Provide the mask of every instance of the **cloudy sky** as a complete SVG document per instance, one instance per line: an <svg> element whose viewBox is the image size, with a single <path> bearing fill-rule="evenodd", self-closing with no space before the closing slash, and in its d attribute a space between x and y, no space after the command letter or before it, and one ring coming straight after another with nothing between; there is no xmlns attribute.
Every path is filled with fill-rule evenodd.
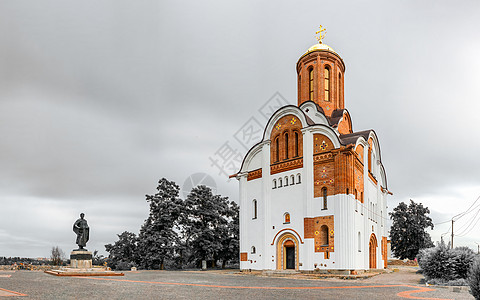
<svg viewBox="0 0 480 300"><path fill-rule="evenodd" d="M237 133L248 122L267 124L259 109L272 97L296 104L296 61L315 42L314 33L321 23L327 28L326 43L337 51L346 62L345 91L346 106L352 115L354 130L374 129L379 137L389 188L395 194L389 198L389 209L410 198L429 207L434 223L440 223L467 209L480 194L480 126L478 114L480 110L480 3L475 1L364 1L303 1L114 1L0 1L0 256L47 257L52 246L60 246L67 254L76 247L72 224L84 211L92 231L88 249L104 251L103 245L114 242L117 234L127 230L137 233L148 213L145 195L154 193L158 180L164 176L182 186L193 173L209 174L216 183L218 193L238 200L238 183L232 179L229 183L223 173L233 173L226 167L219 168L211 163L226 146L242 156L246 151ZM480 223L473 227L479 217L475 210L454 224L461 231L473 220L471 232L455 239L456 245L466 245L476 249L476 242L480 242ZM437 225L431 233L435 241L449 229L449 223ZM238 163L232 159L229 168Z"/></svg>

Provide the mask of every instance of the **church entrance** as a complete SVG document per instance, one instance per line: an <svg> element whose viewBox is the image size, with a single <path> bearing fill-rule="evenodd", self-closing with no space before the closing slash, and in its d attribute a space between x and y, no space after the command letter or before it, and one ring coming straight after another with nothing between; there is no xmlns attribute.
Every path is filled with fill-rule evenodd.
<svg viewBox="0 0 480 300"><path fill-rule="evenodd" d="M292 234L286 233L279 238L277 242L277 269L280 270L288 270L286 269L294 270L298 269L298 241L296 237Z"/></svg>
<svg viewBox="0 0 480 300"><path fill-rule="evenodd" d="M295 269L295 247L293 246L287 246L285 247L286 259L286 269Z"/></svg>
<svg viewBox="0 0 480 300"><path fill-rule="evenodd" d="M375 234L372 233L369 244L369 268L372 269L376 269L377 267L376 263L377 261L376 251L377 249L377 240Z"/></svg>

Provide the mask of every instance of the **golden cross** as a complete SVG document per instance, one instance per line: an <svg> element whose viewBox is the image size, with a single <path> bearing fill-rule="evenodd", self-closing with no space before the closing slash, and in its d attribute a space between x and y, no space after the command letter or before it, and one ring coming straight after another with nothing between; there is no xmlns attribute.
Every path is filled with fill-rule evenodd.
<svg viewBox="0 0 480 300"><path fill-rule="evenodd" d="M320 25L319 28L321 30L316 31L315 35L319 34L320 35L316 37L317 41L321 44L322 44L322 39L324 39L326 35L326 34L326 29L321 26L323 25ZM325 33L323 33L324 31Z"/></svg>

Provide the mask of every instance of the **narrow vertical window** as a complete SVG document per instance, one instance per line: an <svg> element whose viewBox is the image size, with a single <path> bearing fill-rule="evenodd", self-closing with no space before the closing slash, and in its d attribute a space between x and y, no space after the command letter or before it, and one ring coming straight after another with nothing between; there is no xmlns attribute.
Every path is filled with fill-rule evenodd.
<svg viewBox="0 0 480 300"><path fill-rule="evenodd" d="M341 88L341 73L339 73L338 76L337 89L338 101L338 105L340 108L341 104L341 100L342 98L341 91L342 93Z"/></svg>
<svg viewBox="0 0 480 300"><path fill-rule="evenodd" d="M289 146L288 133L286 133L285 136L285 159L288 159L289 157Z"/></svg>
<svg viewBox="0 0 480 300"><path fill-rule="evenodd" d="M286 175L285 180L285 186L288 186L288 178Z"/></svg>
<svg viewBox="0 0 480 300"><path fill-rule="evenodd" d="M291 180L290 185L294 185L295 183L295 179L294 175L291 175L290 178L290 182Z"/></svg>
<svg viewBox="0 0 480 300"><path fill-rule="evenodd" d="M277 188L277 182L274 178L272 186L273 189Z"/></svg>
<svg viewBox="0 0 480 300"><path fill-rule="evenodd" d="M251 254L255 254L256 253L256 249L255 246L252 246L251 249Z"/></svg>
<svg viewBox="0 0 480 300"><path fill-rule="evenodd" d="M370 171L371 173L372 167L371 169L372 164L372 160L371 158L372 154L371 147L369 147L368 150L368 171Z"/></svg>
<svg viewBox="0 0 480 300"><path fill-rule="evenodd" d="M327 188L323 187L325 188L322 188L323 204L323 210L326 210L327 208Z"/></svg>
<svg viewBox="0 0 480 300"><path fill-rule="evenodd" d="M325 97L325 101L330 101L330 69L327 65L324 70L324 81Z"/></svg>
<svg viewBox="0 0 480 300"><path fill-rule="evenodd" d="M279 183L278 187L282 187L282 178L279 178Z"/></svg>
<svg viewBox="0 0 480 300"><path fill-rule="evenodd" d="M253 208L253 215L252 219L257 219L257 201L258 200L254 199L252 205L253 205L252 210Z"/></svg>
<svg viewBox="0 0 480 300"><path fill-rule="evenodd" d="M372 172L375 176L376 172L376 168L377 166L376 161L376 157L374 153L372 153L372 164L373 162L372 168Z"/></svg>
<svg viewBox="0 0 480 300"><path fill-rule="evenodd" d="M295 157L298 157L299 155L299 137L298 132L295 132Z"/></svg>
<svg viewBox="0 0 480 300"><path fill-rule="evenodd" d="M314 78L314 73L313 68L310 68L309 73L309 100L313 101Z"/></svg>
<svg viewBox="0 0 480 300"><path fill-rule="evenodd" d="M297 184L300 184L301 182L301 174L297 174Z"/></svg>
<svg viewBox="0 0 480 300"><path fill-rule="evenodd" d="M276 160L274 161L278 162L279 160L279 150L280 152L279 145L279 139L277 136L275 143L276 151L275 156L276 154Z"/></svg>
<svg viewBox="0 0 480 300"><path fill-rule="evenodd" d="M358 252L361 252L361 234L362 233L358 232Z"/></svg>

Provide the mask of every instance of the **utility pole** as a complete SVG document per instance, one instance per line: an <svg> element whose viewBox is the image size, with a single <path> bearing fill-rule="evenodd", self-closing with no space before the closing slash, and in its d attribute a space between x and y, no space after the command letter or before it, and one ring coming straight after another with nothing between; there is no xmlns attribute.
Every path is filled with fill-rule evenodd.
<svg viewBox="0 0 480 300"><path fill-rule="evenodd" d="M452 223L451 228L452 226L451 239L451 249L453 249L453 245L454 233L454 221L452 217Z"/></svg>

